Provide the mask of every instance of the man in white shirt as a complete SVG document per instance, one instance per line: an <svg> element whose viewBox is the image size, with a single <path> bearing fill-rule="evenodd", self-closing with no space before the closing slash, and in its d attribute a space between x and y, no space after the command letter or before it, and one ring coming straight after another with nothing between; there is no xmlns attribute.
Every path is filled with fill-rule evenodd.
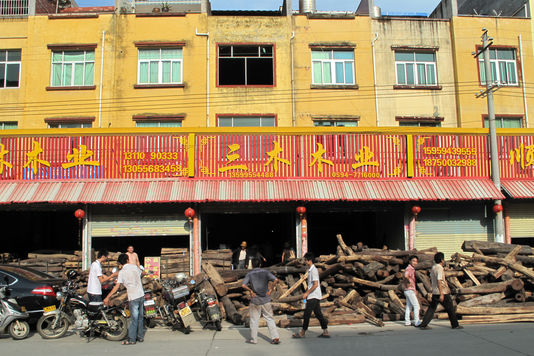
<svg viewBox="0 0 534 356"><path fill-rule="evenodd" d="M100 250L97 256L97 259L91 265L89 274L88 281L87 293L90 301L98 302L102 302L102 284L117 276L117 272L109 276L103 275L101 263L107 261L109 253L107 250Z"/></svg>
<svg viewBox="0 0 534 356"><path fill-rule="evenodd" d="M328 332L327 325L328 323L322 313L320 305L320 301L322 297L320 286L319 274L317 268L313 265L314 257L312 253L309 252L304 255L305 262L309 268L307 280L308 289L302 296L305 303L305 307L303 325L302 329L299 333L293 334L293 338L304 338L308 327L312 311L315 315L315 316L319 321L323 332L317 337L329 338L330 336Z"/></svg>
<svg viewBox="0 0 534 356"><path fill-rule="evenodd" d="M134 345L137 341L142 342L144 341L144 305L144 294L141 277L143 276L142 271L134 264L130 264L128 255L122 253L118 258L118 263L121 265L121 269L118 274L117 283L108 296L105 298L104 303L107 305L111 296L115 294L121 285L126 286L129 303L129 309L131 314L129 327L128 330L128 340L123 340L122 345Z"/></svg>

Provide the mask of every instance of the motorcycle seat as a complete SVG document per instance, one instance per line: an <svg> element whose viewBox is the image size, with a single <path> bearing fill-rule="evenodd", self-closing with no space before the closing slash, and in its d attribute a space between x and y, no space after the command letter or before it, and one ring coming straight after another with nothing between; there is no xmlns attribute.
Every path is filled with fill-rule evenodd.
<svg viewBox="0 0 534 356"><path fill-rule="evenodd" d="M97 311L103 308L103 302L97 302L93 301L88 303L88 308L93 311Z"/></svg>

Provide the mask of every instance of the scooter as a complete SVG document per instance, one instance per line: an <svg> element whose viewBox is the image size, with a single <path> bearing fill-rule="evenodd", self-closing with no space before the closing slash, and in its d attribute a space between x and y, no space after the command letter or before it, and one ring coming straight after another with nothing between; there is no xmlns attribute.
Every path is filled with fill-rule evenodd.
<svg viewBox="0 0 534 356"><path fill-rule="evenodd" d="M7 296L10 294L7 285L0 288L0 333L6 333L6 330L14 340L20 340L25 338L29 335L30 327L28 323L25 319L29 319L29 314L22 311L18 305L7 300Z"/></svg>

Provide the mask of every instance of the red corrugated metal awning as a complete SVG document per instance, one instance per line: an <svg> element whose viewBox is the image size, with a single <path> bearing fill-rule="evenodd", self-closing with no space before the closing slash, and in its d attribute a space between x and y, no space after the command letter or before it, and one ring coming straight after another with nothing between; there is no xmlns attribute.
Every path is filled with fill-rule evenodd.
<svg viewBox="0 0 534 356"><path fill-rule="evenodd" d="M458 179L426 180L371 180L365 181L331 180L326 181L310 180L190 180L155 179L151 180L65 181L0 181L0 204L25 203L76 203L99 204L186 202L272 202L295 201L450 201L503 199L504 197L489 179L470 180Z"/></svg>
<svg viewBox="0 0 534 356"><path fill-rule="evenodd" d="M504 189L511 197L519 199L530 199L534 198L534 180L504 180L500 183Z"/></svg>

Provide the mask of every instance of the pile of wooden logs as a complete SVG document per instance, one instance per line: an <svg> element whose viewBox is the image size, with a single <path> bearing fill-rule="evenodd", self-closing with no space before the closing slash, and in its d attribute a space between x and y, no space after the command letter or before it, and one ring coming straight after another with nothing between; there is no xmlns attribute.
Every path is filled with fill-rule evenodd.
<svg viewBox="0 0 534 356"><path fill-rule="evenodd" d="M219 250L206 250L202 252L202 261L208 262L219 270L223 271L232 269L232 251L229 249L223 249Z"/></svg>
<svg viewBox="0 0 534 356"><path fill-rule="evenodd" d="M368 249L358 250L357 246L348 246L338 234L337 254L319 256L315 264L319 270L323 297L321 305L331 325L368 322L381 327L384 321L403 320L406 303L401 285L405 268L411 255L418 255L419 263L416 269L416 280L422 316L429 305L428 299L432 292L430 273L436 248L419 251L411 251ZM466 323L487 322L534 321L534 302L531 302L534 289L534 258L530 247L465 241L464 251L476 252L472 255L456 253L446 264L446 278L458 307L458 313ZM302 324L303 312L302 295L306 290L307 269L303 260L298 259L268 268L280 281L272 296L272 304L280 327L296 327ZM222 271L205 261L202 266L205 273L226 312L227 319L237 324L247 320L250 297L241 287L243 278L249 270ZM443 317L443 308L439 306L437 317Z"/></svg>
<svg viewBox="0 0 534 356"><path fill-rule="evenodd" d="M161 279L169 279L174 278L177 273L184 273L188 276L190 267L189 252L189 248L162 248L161 251L160 267Z"/></svg>

